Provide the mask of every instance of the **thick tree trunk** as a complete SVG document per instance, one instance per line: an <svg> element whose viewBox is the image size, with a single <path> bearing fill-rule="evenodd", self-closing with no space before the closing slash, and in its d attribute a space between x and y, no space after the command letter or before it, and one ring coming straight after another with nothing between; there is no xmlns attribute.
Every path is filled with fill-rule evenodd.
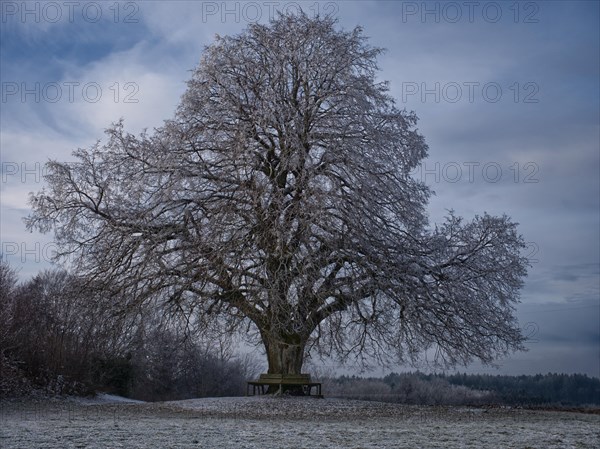
<svg viewBox="0 0 600 449"><path fill-rule="evenodd" d="M296 335L279 336L263 335L263 341L266 351L268 363L268 374L300 374L303 364L305 347L307 342L303 339Z"/></svg>
<svg viewBox="0 0 600 449"><path fill-rule="evenodd" d="M273 337L263 338L263 342L266 350L268 363L268 374L295 375L301 374L302 367L306 342L296 338L290 338L290 336L282 337ZM276 394L289 393L299 395L303 395L301 386L297 386L270 385L268 389L268 394Z"/></svg>

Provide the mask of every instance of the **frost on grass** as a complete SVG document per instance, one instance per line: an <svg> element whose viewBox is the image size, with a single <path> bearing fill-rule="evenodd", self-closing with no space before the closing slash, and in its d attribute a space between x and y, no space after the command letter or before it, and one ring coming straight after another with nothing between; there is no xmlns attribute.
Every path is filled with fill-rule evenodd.
<svg viewBox="0 0 600 449"><path fill-rule="evenodd" d="M477 409L462 407L428 407L333 399L251 397L247 398L217 398L155 403L124 403L112 398L96 400L94 404L73 401L19 402L1 402L0 448L34 447L39 448L113 448L117 447L138 448L164 447L175 448L258 448L262 449L281 448L378 448L520 448L544 449L559 448L600 448L600 416L574 413L532 411L512 409Z"/></svg>

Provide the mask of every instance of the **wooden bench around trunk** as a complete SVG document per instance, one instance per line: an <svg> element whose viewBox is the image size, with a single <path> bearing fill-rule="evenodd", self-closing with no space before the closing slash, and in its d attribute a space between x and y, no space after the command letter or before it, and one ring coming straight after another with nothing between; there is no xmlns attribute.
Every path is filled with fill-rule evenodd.
<svg viewBox="0 0 600 449"><path fill-rule="evenodd" d="M321 398L321 383L316 382L312 382L309 374L301 374L297 375L289 374L261 374L258 380L247 381L247 395L249 395L251 386L253 395L266 393L265 388L266 386L267 390L269 386L279 386L277 394L281 394L285 391L291 389L288 387L300 387L304 395L311 395L313 387L314 389L315 387L317 396Z"/></svg>

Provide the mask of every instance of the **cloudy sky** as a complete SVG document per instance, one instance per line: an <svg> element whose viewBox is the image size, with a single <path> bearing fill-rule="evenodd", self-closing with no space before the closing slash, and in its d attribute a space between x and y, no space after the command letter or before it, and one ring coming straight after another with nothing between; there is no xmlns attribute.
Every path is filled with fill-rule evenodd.
<svg viewBox="0 0 600 449"><path fill-rule="evenodd" d="M519 319L529 340L528 351L499 362L499 369L472 365L468 371L515 374L555 372L580 372L600 377L600 276L599 263L600 206L599 2L412 2L408 1L280 2L205 2L195 1L69 2L1 1L1 137L1 251L24 281L48 266L53 249L52 235L27 234L21 221L28 213L27 196L43 186L43 164L49 159L70 160L73 149L91 146L111 123L124 117L127 130L135 133L158 126L174 112L191 71L215 36L241 32L251 21L267 22L278 10L294 10L301 5L308 14L334 15L345 30L361 25L373 45L388 48L380 60L381 78L391 82L391 91L400 107L415 111L420 118L419 128L430 146L430 156L413 175L426 181L436 192L430 204L431 222L439 221L449 208L468 218L480 213L507 214L520 224L532 265L518 310Z"/></svg>

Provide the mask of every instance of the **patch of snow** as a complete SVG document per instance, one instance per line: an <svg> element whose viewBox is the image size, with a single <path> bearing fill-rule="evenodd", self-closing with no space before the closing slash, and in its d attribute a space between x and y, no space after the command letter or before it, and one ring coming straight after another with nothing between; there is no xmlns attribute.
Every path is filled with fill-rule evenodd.
<svg viewBox="0 0 600 449"><path fill-rule="evenodd" d="M70 397L69 399L70 401L85 405L104 404L124 403L139 404L144 403L144 401L137 400L128 398L121 396L111 394L103 393L99 393L94 397Z"/></svg>

